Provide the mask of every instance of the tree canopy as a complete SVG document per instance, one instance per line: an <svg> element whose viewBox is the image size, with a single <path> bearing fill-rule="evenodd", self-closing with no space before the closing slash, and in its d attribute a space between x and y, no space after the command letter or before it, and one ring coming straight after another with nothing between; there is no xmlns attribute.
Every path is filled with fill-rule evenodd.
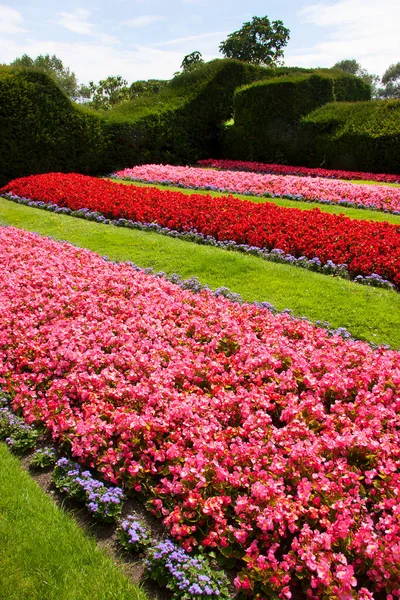
<svg viewBox="0 0 400 600"><path fill-rule="evenodd" d="M183 58L181 65L181 69L185 72L193 71L195 69L200 65L204 64L204 60L202 58L202 54L198 51L194 51Z"/></svg>
<svg viewBox="0 0 400 600"><path fill-rule="evenodd" d="M368 71L360 65L356 59L343 59L333 65L333 68L338 68L345 72L355 76L359 77L365 81L371 88L372 96L377 96L378 92L377 86L379 82L379 77L376 75L368 73Z"/></svg>
<svg viewBox="0 0 400 600"><path fill-rule="evenodd" d="M91 99L90 103L93 108L106 110L130 98L130 91L128 86L128 82L119 75L115 76L109 76L105 79L99 81L97 85L91 80L88 87L85 86L85 93L86 97Z"/></svg>
<svg viewBox="0 0 400 600"><path fill-rule="evenodd" d="M133 82L130 86L129 91L129 95L131 99L137 98L143 95L156 94L160 92L167 84L167 80L150 79L148 80L140 80Z"/></svg>
<svg viewBox="0 0 400 600"><path fill-rule="evenodd" d="M232 33L220 44L219 48L222 54L227 58L233 58L261 66L274 66L280 64L283 54L283 50L289 40L290 32L280 20L271 22L267 16L261 17L254 16L251 22L245 22L240 30Z"/></svg>
<svg viewBox="0 0 400 600"><path fill-rule="evenodd" d="M381 98L400 98L400 62L398 62L389 66L383 75L381 81L384 87L378 91Z"/></svg>

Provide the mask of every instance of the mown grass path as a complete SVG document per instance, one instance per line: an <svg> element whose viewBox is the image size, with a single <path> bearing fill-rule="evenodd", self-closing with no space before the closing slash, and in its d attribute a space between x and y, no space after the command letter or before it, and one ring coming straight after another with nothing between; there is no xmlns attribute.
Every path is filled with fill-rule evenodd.
<svg viewBox="0 0 400 600"><path fill-rule="evenodd" d="M396 348L400 348L400 293L363 286L348 281L290 266L268 262L258 258L218 249L208 246L202 246L152 233L113 227L27 207L0 198L0 224L13 226L68 241L119 261L131 261L144 268L151 267L156 271L163 271L169 274L178 273L185 278L196 275L202 283L214 288L225 286L238 293L247 301L268 301L281 310L289 307L298 317L305 316L311 320L328 321L332 327L345 327L356 337L380 344L384 343Z"/></svg>

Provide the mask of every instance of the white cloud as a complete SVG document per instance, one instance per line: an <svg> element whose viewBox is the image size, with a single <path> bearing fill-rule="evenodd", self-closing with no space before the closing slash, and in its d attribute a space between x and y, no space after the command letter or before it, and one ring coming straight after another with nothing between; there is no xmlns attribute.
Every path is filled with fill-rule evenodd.
<svg viewBox="0 0 400 600"><path fill-rule="evenodd" d="M0 33L8 34L12 35L18 33L26 31L19 26L23 21L22 15L18 11L7 5L0 4Z"/></svg>
<svg viewBox="0 0 400 600"><path fill-rule="evenodd" d="M89 11L82 9L77 9L70 13L64 13L66 12L59 13L60 17L57 23L61 25L66 28L66 29L75 33L86 35L93 35L93 31L94 25L88 22L88 19L90 15Z"/></svg>
<svg viewBox="0 0 400 600"><path fill-rule="evenodd" d="M60 18L56 21L52 21L62 26L68 30L78 34L90 36L97 39L98 42L105 45L112 44L119 44L120 42L117 37L99 32L97 32L94 24L89 22L90 12L84 9L78 9L70 13L59 13Z"/></svg>
<svg viewBox="0 0 400 600"><path fill-rule="evenodd" d="M319 28L326 28L325 39L308 48L304 48L301 52L286 53L286 62L300 66L331 66L340 59L354 58L365 68L370 72L380 74L392 63L398 61L399 55L399 45L398 24L400 20L400 3L396 0L339 0L335 2L307 4L298 12L301 21ZM316 39L320 39L320 33L316 32Z"/></svg>
<svg viewBox="0 0 400 600"><path fill-rule="evenodd" d="M164 21L166 18L158 15L144 15L127 20L122 24L132 27L139 27L137 28L145 27L152 24L156 22Z"/></svg>
<svg viewBox="0 0 400 600"><path fill-rule="evenodd" d="M25 42L5 40L0 38L0 62L8 63L25 53L34 57L40 54L54 54L63 61L64 66L69 67L76 75L80 82L86 83L92 80L96 82L110 75L120 75L130 83L137 80L158 79L170 79L179 68L183 57L182 51L175 51L156 49L143 46L136 46L129 50L123 50L118 46L107 46L97 41L76 43L70 43L55 41L43 41L29 40ZM203 56L204 60L209 60L213 57Z"/></svg>
<svg viewBox="0 0 400 600"><path fill-rule="evenodd" d="M399 5L397 0L381 0L381 2L376 2L376 0L340 0L330 3L318 3L304 6L299 12L300 19L304 22L322 26L344 26L348 25L355 26L359 24L358 28L360 29L366 25L370 28L374 25L378 26L385 23L390 23L395 18L395 14L399 15Z"/></svg>
<svg viewBox="0 0 400 600"><path fill-rule="evenodd" d="M152 44L152 47L159 47L171 45L180 44L186 42L190 42L194 41L203 40L216 37L220 38L222 35L226 35L225 33L217 32L208 33L197 35L180 38L177 38L163 42Z"/></svg>
<svg viewBox="0 0 400 600"><path fill-rule="evenodd" d="M221 41L226 36L226 32L212 32L208 33L172 39L162 42L148 44L153 48L158 48L164 50L173 50L180 53L181 59L187 54L196 50L201 52L203 60L207 61L218 57L221 58L218 48Z"/></svg>

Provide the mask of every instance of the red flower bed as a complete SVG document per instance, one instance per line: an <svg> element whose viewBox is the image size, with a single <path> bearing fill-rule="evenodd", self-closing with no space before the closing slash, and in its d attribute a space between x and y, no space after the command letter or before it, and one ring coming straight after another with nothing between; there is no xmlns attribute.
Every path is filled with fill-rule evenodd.
<svg viewBox="0 0 400 600"><path fill-rule="evenodd" d="M27 177L15 180L6 185L0 192L11 192L19 196L50 202L73 209L86 208L100 212L110 218L124 218L141 222L154 222L171 229L185 230L193 228L202 234L212 236L219 240L233 240L238 243L269 249L278 248L297 257L304 256L310 259L318 257L323 264L330 260L337 264L347 263L350 276L377 274L398 286L400 285L400 226L382 222L351 220L344 216L325 213L317 209L307 211L279 207L271 203L255 204L237 199L230 196L215 198L203 195L190 195L151 188L142 188L123 185L82 175L54 173Z"/></svg>
<svg viewBox="0 0 400 600"><path fill-rule="evenodd" d="M14 407L21 407L27 422L43 422L56 440L69 441L75 458L102 471L104 475L150 497L149 504L187 549L199 543L221 549L225 555L243 560L243 570L235 583L252 597L365 599L400 595L400 353L381 349L373 351L366 343L343 340L305 322L252 306L235 304L204 291L196 295L123 264L107 263L91 252L11 228L1 228L0 233L0 262L2 269L0 339L0 387L14 395Z"/></svg>
<svg viewBox="0 0 400 600"><path fill-rule="evenodd" d="M390 174L382 174L353 171L322 169L324 168L312 168L255 162L224 159L206 159L198 161L198 164L203 167L212 167L220 169L246 171L250 171L260 173L266 173L282 175L289 175L351 180L361 180L392 183L400 183L400 174L396 175Z"/></svg>

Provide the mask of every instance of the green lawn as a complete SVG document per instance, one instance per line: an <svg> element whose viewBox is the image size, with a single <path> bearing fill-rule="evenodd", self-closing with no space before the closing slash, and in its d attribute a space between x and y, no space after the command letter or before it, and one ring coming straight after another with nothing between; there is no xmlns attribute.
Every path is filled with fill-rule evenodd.
<svg viewBox="0 0 400 600"><path fill-rule="evenodd" d="M400 187L400 183L381 182L377 182L372 180L340 180L340 181L353 183L357 184L376 185L381 186ZM400 180L400 176L399 174L399 178Z"/></svg>
<svg viewBox="0 0 400 600"><path fill-rule="evenodd" d="M279 309L291 308L297 316L305 316L312 320L328 321L334 327L346 327L356 337L379 343L386 343L396 348L400 348L400 293L376 288L371 288L340 279L285 265L271 263L258 258L207 246L202 246L153 233L132 230L103 225L16 204L0 197L0 224L11 225L59 239L67 240L79 246L88 248L114 260L129 260L143 267L151 267L169 274L176 272L184 277L197 276L203 284L207 284L214 289L221 286L225 286L238 293L247 301L269 301Z"/></svg>
<svg viewBox="0 0 400 600"><path fill-rule="evenodd" d="M259 203L271 202L279 206L290 208L298 208L304 210L310 210L318 208L323 212L334 214L343 214L351 219L381 221L388 221L387 222L400 225L400 216L382 212L370 210L351 208L307 202L294 201L283 199L262 198L254 196L235 194L230 195L243 200ZM215 197L227 195L227 193L214 192L205 190L195 190L172 186L153 184L146 184L142 183L112 179L110 180L115 182L128 185L135 185L139 187L154 187L165 190L177 191L188 194L198 193L201 194L208 194Z"/></svg>
<svg viewBox="0 0 400 600"><path fill-rule="evenodd" d="M55 503L47 496L21 467L18 459L11 455L5 444L0 443L0 600L147 600L145 593L130 583L107 556L97 548L94 538L88 537L72 518L57 507Z"/></svg>

